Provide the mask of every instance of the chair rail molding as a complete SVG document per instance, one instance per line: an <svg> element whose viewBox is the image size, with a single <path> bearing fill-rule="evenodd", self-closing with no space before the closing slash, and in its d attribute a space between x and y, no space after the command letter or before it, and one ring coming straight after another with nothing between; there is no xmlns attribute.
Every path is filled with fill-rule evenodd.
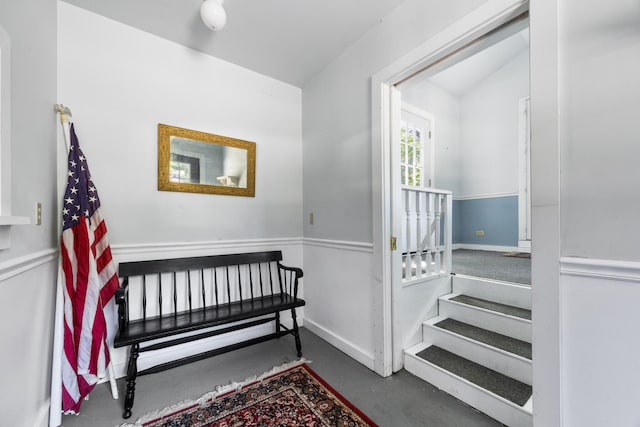
<svg viewBox="0 0 640 427"><path fill-rule="evenodd" d="M610 279L621 281L635 282L640 284L640 262L625 261L617 260L608 260L574 257L562 257L560 260L560 272L562 275Z"/></svg>
<svg viewBox="0 0 640 427"><path fill-rule="evenodd" d="M58 252L57 248L51 248L5 261L0 264L0 283L20 274L38 267L48 262L57 261L58 257Z"/></svg>

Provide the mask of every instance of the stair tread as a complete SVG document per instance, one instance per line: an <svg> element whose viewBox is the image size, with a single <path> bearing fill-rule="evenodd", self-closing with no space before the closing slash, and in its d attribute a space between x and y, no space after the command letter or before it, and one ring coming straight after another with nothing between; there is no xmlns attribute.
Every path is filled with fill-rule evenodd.
<svg viewBox="0 0 640 427"><path fill-rule="evenodd" d="M517 317L528 320L531 320L531 310L509 305L499 303L470 296L462 294L449 299L453 301L493 311L508 315Z"/></svg>
<svg viewBox="0 0 640 427"><path fill-rule="evenodd" d="M441 348L433 345L416 354L417 357L421 358L466 380L505 399L510 401L519 406L524 406L532 395L532 387L519 381L464 358Z"/></svg>
<svg viewBox="0 0 640 427"><path fill-rule="evenodd" d="M525 358L531 360L532 356L532 347L530 343L514 338L475 326L449 318L447 318L434 324L434 326L444 329L491 346Z"/></svg>

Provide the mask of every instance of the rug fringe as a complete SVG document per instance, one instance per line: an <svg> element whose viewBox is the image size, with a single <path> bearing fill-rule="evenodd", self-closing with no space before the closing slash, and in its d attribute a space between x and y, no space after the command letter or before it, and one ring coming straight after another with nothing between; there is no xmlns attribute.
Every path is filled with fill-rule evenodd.
<svg viewBox="0 0 640 427"><path fill-rule="evenodd" d="M251 384L262 381L266 378L273 376L280 372L311 362L301 357L299 360L291 361L275 367L260 375L256 375L248 378L241 382L235 382L222 386L217 386L215 390L204 394L199 398L194 400L190 399L184 400L160 410L148 413L142 416L134 423L124 423L118 427L140 427L147 422L170 415L191 406L204 404L220 395L240 390L244 387Z"/></svg>

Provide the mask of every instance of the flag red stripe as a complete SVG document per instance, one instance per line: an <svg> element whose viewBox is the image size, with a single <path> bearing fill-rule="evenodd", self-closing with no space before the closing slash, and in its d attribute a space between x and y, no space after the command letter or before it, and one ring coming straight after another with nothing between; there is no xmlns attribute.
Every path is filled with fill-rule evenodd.
<svg viewBox="0 0 640 427"><path fill-rule="evenodd" d="M108 246L96 260L96 266L98 273L102 272L105 267L112 261L112 256L110 248Z"/></svg>
<svg viewBox="0 0 640 427"><path fill-rule="evenodd" d="M114 273L111 277L101 289L101 297L103 301L109 301L119 287L120 286L118 276Z"/></svg>
<svg viewBox="0 0 640 427"><path fill-rule="evenodd" d="M91 342L91 357L89 367L89 372L94 375L98 375L98 362L101 349L106 337L106 331L104 315L102 308L102 304L100 303L94 319L92 330L93 339Z"/></svg>
<svg viewBox="0 0 640 427"><path fill-rule="evenodd" d="M82 220L71 229L74 237L73 242L76 261L75 293L73 294L74 320L74 331L76 348L78 349L80 344L80 338L82 331L84 312L88 285L89 267L88 232L86 222Z"/></svg>

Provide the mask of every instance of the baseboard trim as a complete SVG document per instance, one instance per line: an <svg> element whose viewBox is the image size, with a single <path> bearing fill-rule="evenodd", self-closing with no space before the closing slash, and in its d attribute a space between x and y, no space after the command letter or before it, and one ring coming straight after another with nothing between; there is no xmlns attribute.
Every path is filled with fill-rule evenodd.
<svg viewBox="0 0 640 427"><path fill-rule="evenodd" d="M59 250L51 248L46 250L19 257L0 263L0 282L5 281L13 277L38 267L48 262L57 261L58 251Z"/></svg>
<svg viewBox="0 0 640 427"><path fill-rule="evenodd" d="M456 243L451 246L453 250L459 249L480 250L486 251L505 252L518 252L531 253L531 248L520 247L516 246L485 245L473 244L460 243Z"/></svg>
<svg viewBox="0 0 640 427"><path fill-rule="evenodd" d="M373 371L375 359L373 354L366 351L351 343L311 320L305 317L304 320L304 327L341 351Z"/></svg>
<svg viewBox="0 0 640 427"><path fill-rule="evenodd" d="M354 251L358 252L373 253L373 243L346 241L311 238L304 238L303 240L305 245L330 248L335 249Z"/></svg>
<svg viewBox="0 0 640 427"><path fill-rule="evenodd" d="M594 259L590 258L562 257L560 260L560 272L562 275L597 278L610 279L629 282L640 283L640 263L636 262L627 261Z"/></svg>
<svg viewBox="0 0 640 427"><path fill-rule="evenodd" d="M304 242L302 237L297 237L293 238L252 239L238 240L229 240L194 242L178 242L156 243L122 244L111 245L112 253L117 256L137 254L160 253L168 252L175 253L194 251L211 251L227 249L235 249L276 246L276 247L300 245Z"/></svg>

